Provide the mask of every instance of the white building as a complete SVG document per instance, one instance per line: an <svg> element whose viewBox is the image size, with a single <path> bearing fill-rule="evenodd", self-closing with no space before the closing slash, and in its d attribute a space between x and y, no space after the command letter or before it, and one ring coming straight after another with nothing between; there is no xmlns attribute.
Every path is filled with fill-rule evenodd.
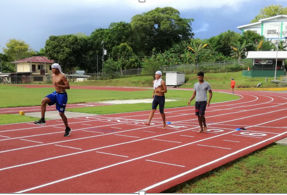
<svg viewBox="0 0 287 195"><path fill-rule="evenodd" d="M285 39L286 36L287 38L287 15L278 15L276 16L267 18L259 20L259 22L247 24L248 25L243 25L236 28L240 29L243 32L249 31L253 31L259 34L259 35L263 35L266 39L271 39L274 43L279 39Z"/></svg>

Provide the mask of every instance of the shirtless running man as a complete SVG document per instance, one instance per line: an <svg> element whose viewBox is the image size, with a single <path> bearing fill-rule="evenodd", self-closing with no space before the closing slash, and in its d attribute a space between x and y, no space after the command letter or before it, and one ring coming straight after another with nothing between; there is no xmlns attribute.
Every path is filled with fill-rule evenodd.
<svg viewBox="0 0 287 195"><path fill-rule="evenodd" d="M68 125L68 121L67 118L64 113L68 98L67 94L65 89L70 89L69 83L66 78L64 74L61 72L61 68L59 64L56 63L52 64L52 70L53 74L51 75L53 83L55 87L55 91L52 93L48 95L42 100L41 107L41 119L37 121L35 121L35 124L40 125L46 125L45 118L46 107L47 103L50 106L56 104L56 108L59 112L59 114L61 117L66 127L64 137L66 137L70 135L71 129Z"/></svg>
<svg viewBox="0 0 287 195"><path fill-rule="evenodd" d="M207 130L206 122L205 118L205 114L206 106L210 107L210 103L212 96L212 91L210 85L210 84L205 81L204 80L204 73L202 72L198 72L197 77L199 82L194 85L194 92L188 104L190 106L191 101L196 97L195 108L195 112L197 117L198 115L198 120L201 130L200 128L199 133L208 131ZM207 91L209 91L209 99L207 103L207 100Z"/></svg>
<svg viewBox="0 0 287 195"><path fill-rule="evenodd" d="M162 73L161 71L157 71L155 74L156 81L155 79L153 82L154 86L153 97L152 109L150 113L149 118L147 123L144 124L149 125L153 117L157 107L159 104L160 112L162 117L163 123L163 129L167 128L166 127L165 114L164 112L165 96L164 94L167 92L167 88L165 83L164 80L161 79Z"/></svg>

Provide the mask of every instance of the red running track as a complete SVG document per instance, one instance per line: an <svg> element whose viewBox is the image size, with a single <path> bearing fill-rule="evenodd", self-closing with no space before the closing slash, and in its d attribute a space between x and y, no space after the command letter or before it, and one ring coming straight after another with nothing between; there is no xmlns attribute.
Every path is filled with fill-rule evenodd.
<svg viewBox="0 0 287 195"><path fill-rule="evenodd" d="M218 167L270 144L287 136L286 114L287 108L287 94L283 94L264 92L248 92L240 91L240 100L215 104L207 108L206 116L209 129L208 133L197 133L198 127L193 107L187 107L166 109L166 119L172 123L166 130L162 129L161 117L157 111L151 127L142 124L149 115L149 111L78 118L68 119L73 130L70 137L63 137L64 127L61 120L55 120L47 121L47 126L36 126L31 123L25 123L0 126L0 193L24 192L29 193L131 193L143 190L149 193L157 193ZM239 127L246 127L247 131L234 131Z"/></svg>

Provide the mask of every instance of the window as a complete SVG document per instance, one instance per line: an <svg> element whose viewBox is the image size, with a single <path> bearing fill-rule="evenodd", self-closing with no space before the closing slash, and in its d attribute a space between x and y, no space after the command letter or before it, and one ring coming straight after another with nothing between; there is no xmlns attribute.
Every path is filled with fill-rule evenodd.
<svg viewBox="0 0 287 195"><path fill-rule="evenodd" d="M267 34L276 34L276 30L267 30Z"/></svg>
<svg viewBox="0 0 287 195"><path fill-rule="evenodd" d="M32 65L32 72L36 72L36 65Z"/></svg>
<svg viewBox="0 0 287 195"><path fill-rule="evenodd" d="M50 70L52 70L52 66L50 66Z"/></svg>
<svg viewBox="0 0 287 195"><path fill-rule="evenodd" d="M34 81L43 81L43 77L34 77Z"/></svg>
<svg viewBox="0 0 287 195"><path fill-rule="evenodd" d="M44 66L42 65L38 65L38 70L42 70Z"/></svg>

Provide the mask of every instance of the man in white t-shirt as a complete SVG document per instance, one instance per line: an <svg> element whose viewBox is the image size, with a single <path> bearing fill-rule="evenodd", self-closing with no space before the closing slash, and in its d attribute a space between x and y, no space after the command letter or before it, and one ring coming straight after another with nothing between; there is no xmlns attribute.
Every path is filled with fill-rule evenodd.
<svg viewBox="0 0 287 195"><path fill-rule="evenodd" d="M199 133L208 131L207 130L206 122L205 118L205 114L206 106L210 106L210 102L212 97L212 91L210 85L210 84L205 81L204 80L204 73L202 72L198 72L197 77L199 82L194 85L194 92L188 104L190 106L191 101L196 97L195 108L195 113L198 118L199 123L201 130L200 128ZM207 90L209 93L209 99L207 103L207 100Z"/></svg>

